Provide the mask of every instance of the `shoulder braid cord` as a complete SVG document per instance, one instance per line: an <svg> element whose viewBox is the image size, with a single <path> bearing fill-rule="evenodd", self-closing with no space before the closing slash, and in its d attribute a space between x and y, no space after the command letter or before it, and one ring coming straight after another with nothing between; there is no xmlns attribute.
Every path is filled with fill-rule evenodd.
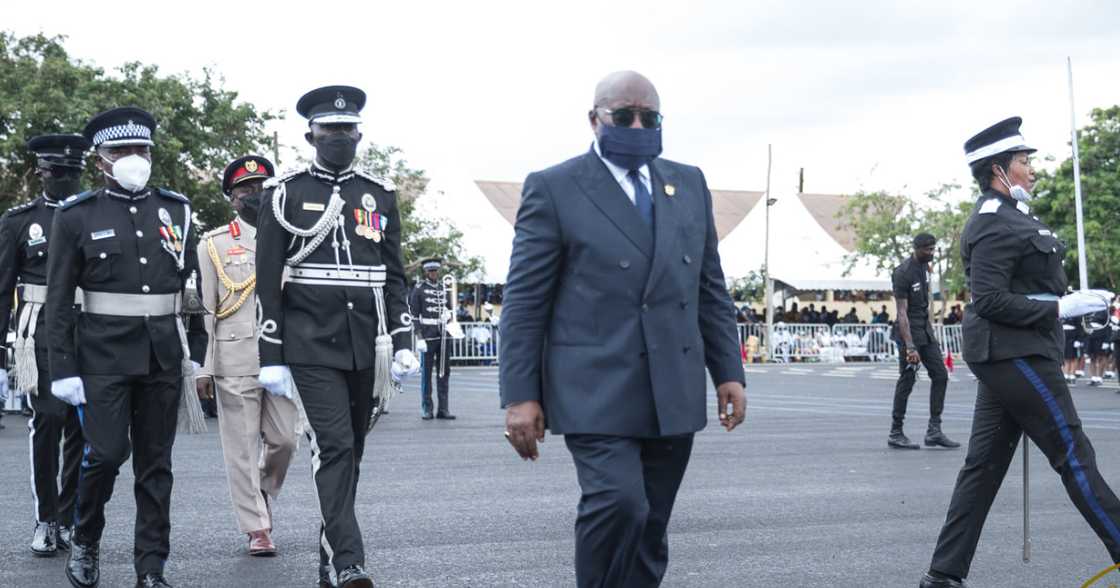
<svg viewBox="0 0 1120 588"><path fill-rule="evenodd" d="M207 239L207 251L216 271L217 277L227 291L215 305L215 319L224 319L236 313L255 291L256 279L255 273L247 279L241 282L234 282L225 271L213 237ZM233 305L223 309L222 307L232 296L240 291L239 297Z"/></svg>

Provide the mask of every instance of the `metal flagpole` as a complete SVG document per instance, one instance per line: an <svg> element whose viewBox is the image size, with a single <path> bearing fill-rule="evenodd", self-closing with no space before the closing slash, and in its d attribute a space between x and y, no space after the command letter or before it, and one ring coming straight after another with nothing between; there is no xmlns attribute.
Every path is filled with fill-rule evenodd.
<svg viewBox="0 0 1120 588"><path fill-rule="evenodd" d="M773 341L773 283L770 272L769 263L770 205L771 207L770 185L772 158L772 145L768 144L768 156L766 190L764 195L765 215L765 232L764 261L763 265L766 327L766 337L767 361L773 361L774 346Z"/></svg>

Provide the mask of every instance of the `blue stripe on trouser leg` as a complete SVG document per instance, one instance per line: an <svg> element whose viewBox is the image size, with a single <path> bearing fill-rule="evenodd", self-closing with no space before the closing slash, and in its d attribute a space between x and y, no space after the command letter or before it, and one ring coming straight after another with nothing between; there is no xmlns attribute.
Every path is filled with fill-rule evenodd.
<svg viewBox="0 0 1120 588"><path fill-rule="evenodd" d="M421 408L423 412L427 409L426 404L426 399L431 395L430 386L430 380L427 368L428 357L429 353L427 351L420 353L420 368L419 375L421 376L420 397Z"/></svg>
<svg viewBox="0 0 1120 588"><path fill-rule="evenodd" d="M84 474L84 469L88 467L88 457L90 449L89 441L84 439L84 406L79 404L76 408L80 425L83 429L83 456L78 469L78 479L76 487L76 494L74 502L72 528L76 530L78 525L79 515L79 507L81 496L80 490Z"/></svg>
<svg viewBox="0 0 1120 588"><path fill-rule="evenodd" d="M1074 440L1067 423L1065 417L1053 396L1039 375L1023 359L1015 359L1014 363L1040 395L1059 428L1059 432L1066 449L1066 455L1068 459L1078 487L1090 508L1115 542L1120 546L1120 531L1104 511L1090 487L1089 482L1084 473L1083 467L1075 455Z"/></svg>

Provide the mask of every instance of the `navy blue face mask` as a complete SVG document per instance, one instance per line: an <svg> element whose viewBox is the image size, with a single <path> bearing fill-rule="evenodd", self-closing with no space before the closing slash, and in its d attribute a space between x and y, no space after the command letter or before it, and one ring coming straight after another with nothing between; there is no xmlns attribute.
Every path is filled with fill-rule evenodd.
<svg viewBox="0 0 1120 588"><path fill-rule="evenodd" d="M662 153L662 136L660 128L639 128L621 127L600 123L600 132L598 143L603 157L622 168L629 170L636 170L647 164Z"/></svg>

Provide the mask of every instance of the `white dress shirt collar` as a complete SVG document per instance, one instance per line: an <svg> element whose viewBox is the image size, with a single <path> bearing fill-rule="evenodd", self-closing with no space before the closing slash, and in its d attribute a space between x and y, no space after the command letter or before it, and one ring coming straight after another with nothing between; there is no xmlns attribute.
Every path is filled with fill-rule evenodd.
<svg viewBox="0 0 1120 588"><path fill-rule="evenodd" d="M634 188L628 177L629 170L621 167L606 159L602 154L597 140L593 142L593 148L596 154L602 161L622 188L632 203L635 202ZM650 171L648 163L637 170L640 178L643 184L651 195L653 191L650 178Z"/></svg>

